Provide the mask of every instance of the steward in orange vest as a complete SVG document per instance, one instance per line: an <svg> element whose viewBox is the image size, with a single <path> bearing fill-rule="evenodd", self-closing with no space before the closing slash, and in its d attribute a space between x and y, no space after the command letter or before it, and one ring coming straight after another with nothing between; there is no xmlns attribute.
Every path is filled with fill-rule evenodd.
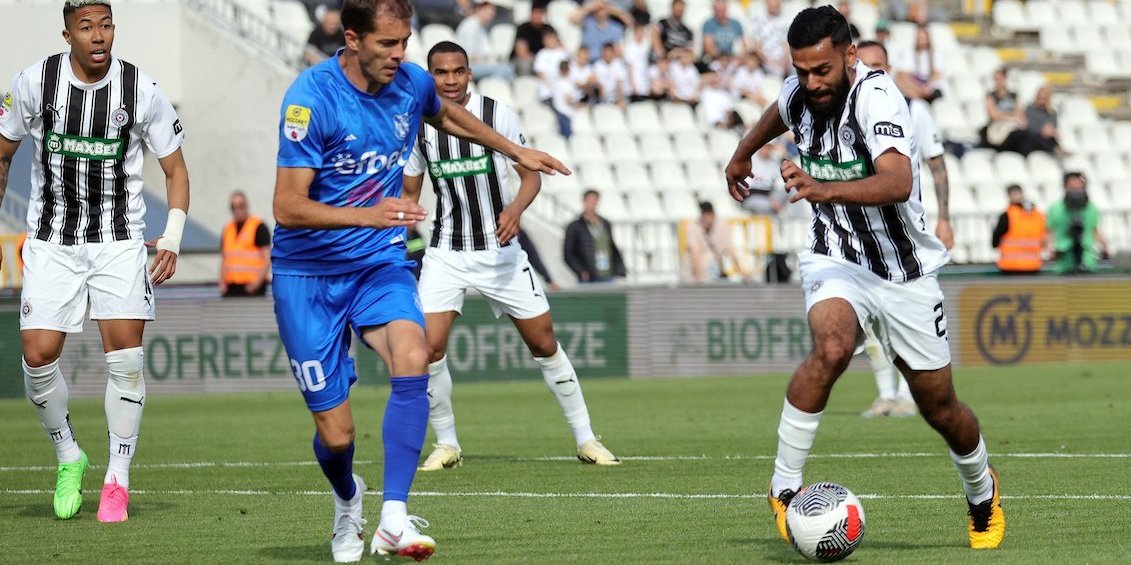
<svg viewBox="0 0 1131 565"><path fill-rule="evenodd" d="M247 200L242 193L235 193L232 198L231 205L234 217L223 230L221 243L222 263L220 286L221 294L226 297L235 296L260 296L266 293L269 264L270 232L258 216L247 214Z"/></svg>
<svg viewBox="0 0 1131 565"><path fill-rule="evenodd" d="M1042 253L1046 237L1046 218L1031 202L1025 201L1021 198L1021 189L1015 185L1010 187L1011 202L1009 208L1001 216L993 235L992 243L999 251L998 267L1004 274L1033 274L1039 272L1043 264Z"/></svg>

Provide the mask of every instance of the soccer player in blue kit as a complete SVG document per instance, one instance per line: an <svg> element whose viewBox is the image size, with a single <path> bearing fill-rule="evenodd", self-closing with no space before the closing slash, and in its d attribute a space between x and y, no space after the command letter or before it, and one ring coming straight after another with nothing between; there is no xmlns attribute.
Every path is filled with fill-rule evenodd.
<svg viewBox="0 0 1131 565"><path fill-rule="evenodd" d="M371 542L371 553L424 560L435 552L435 541L417 530L428 522L407 513L406 502L425 437L428 420L428 354L423 317L410 262L405 260L405 228L425 218L425 209L401 197L403 168L411 154L422 118L443 131L503 153L528 169L549 173L570 171L549 155L513 144L457 104L439 100L431 76L423 69L404 60L413 9L408 0L344 0L341 13L347 46L328 60L305 71L295 81L283 99L274 208L277 223L272 261L276 319L296 380L315 421L314 453L332 487L335 505L331 551L336 562L360 561L364 550L362 500L366 484L353 472L354 428L348 393L356 377L349 351L351 330L382 357L391 375L391 391L383 421L384 467L382 517Z"/></svg>

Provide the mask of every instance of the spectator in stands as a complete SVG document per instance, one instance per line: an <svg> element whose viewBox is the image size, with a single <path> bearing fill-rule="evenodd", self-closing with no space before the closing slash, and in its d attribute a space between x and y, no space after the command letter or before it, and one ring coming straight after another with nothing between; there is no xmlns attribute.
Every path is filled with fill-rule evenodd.
<svg viewBox="0 0 1131 565"><path fill-rule="evenodd" d="M549 103L556 115L558 122L560 134L567 139L572 136L572 119L577 108L581 106L581 93L571 76L571 65L569 61L563 59L559 64L557 76L551 83L551 97Z"/></svg>
<svg viewBox="0 0 1131 565"><path fill-rule="evenodd" d="M472 0L412 0L420 27L429 24L442 24L454 29L460 24L465 15L473 13Z"/></svg>
<svg viewBox="0 0 1131 565"><path fill-rule="evenodd" d="M589 189L583 194L583 214L567 226L563 247L563 256L567 265L576 275L580 283L611 282L613 278L626 276L625 266L620 252L613 239L610 222L596 213L600 197L597 190Z"/></svg>
<svg viewBox="0 0 1131 565"><path fill-rule="evenodd" d="M232 193L230 199L230 207L232 219L225 227L222 233L221 244L222 263L219 284L220 293L224 297L247 296L261 296L266 293L270 268L270 256L271 236L270 232L260 217L249 213L249 205L245 193L237 190Z"/></svg>
<svg viewBox="0 0 1131 565"><path fill-rule="evenodd" d="M735 110L735 97L723 83L719 73L709 70L701 75L701 89L699 95L699 103L697 110L701 123L708 128L729 129L738 129L740 134L742 129L742 121Z"/></svg>
<svg viewBox="0 0 1131 565"><path fill-rule="evenodd" d="M559 67L562 62L569 62L569 53L562 45L558 32L548 25L543 34L543 47L535 56L533 70L539 79L538 96L541 101L549 103L553 95L554 85L560 75Z"/></svg>
<svg viewBox="0 0 1131 565"><path fill-rule="evenodd" d="M655 100L668 100L673 90L673 84L670 61L664 57L660 57L650 66L649 71L650 97Z"/></svg>
<svg viewBox="0 0 1131 565"><path fill-rule="evenodd" d="M629 80L628 71L624 61L616 57L616 48L614 44L608 43L603 46L601 59L592 66L599 92L598 101L607 104L615 104L623 108L626 104L629 90Z"/></svg>
<svg viewBox="0 0 1131 565"><path fill-rule="evenodd" d="M700 216L699 220L689 224L686 231L685 246L682 254L681 277L684 283L701 284L728 279L728 268L741 271L742 265L734 245L729 225L724 221L718 220L712 204L708 202L699 202ZM745 273L740 274L745 280L750 277Z"/></svg>
<svg viewBox="0 0 1131 565"><path fill-rule="evenodd" d="M690 48L679 48L671 51L670 73L671 83L671 88L669 92L669 100L684 102L695 106L698 102L700 86L700 74L696 64L694 54Z"/></svg>
<svg viewBox="0 0 1131 565"><path fill-rule="evenodd" d="M650 94L649 63L651 44L651 39L648 33L648 25L636 23L625 38L623 49L623 57L628 68L629 80L629 99L633 102L641 101L647 99Z"/></svg>
<svg viewBox="0 0 1131 565"><path fill-rule="evenodd" d="M781 0L765 0L766 14L756 19L751 27L751 31L753 35L753 45L759 50L766 68L780 76L790 75L791 63L787 46L787 34L791 21L782 15L781 8Z"/></svg>
<svg viewBox="0 0 1131 565"><path fill-rule="evenodd" d="M628 12L632 18L633 24L636 26L648 26L651 22L651 15L647 4L647 0L633 0L632 5L629 7Z"/></svg>
<svg viewBox="0 0 1131 565"><path fill-rule="evenodd" d="M684 24L683 19L685 5L683 0L673 0L671 6L671 13L669 17L661 20L655 28L653 35L653 50L655 58L664 58L668 56L670 51L674 49L691 47L694 39L693 32Z"/></svg>
<svg viewBox="0 0 1131 565"><path fill-rule="evenodd" d="M473 11L458 26L455 33L456 42L466 50L473 76L477 79L496 77L508 81L514 78L514 69L510 64L497 62L495 55L492 51L489 33L489 29L496 18L497 10L491 0L479 0L475 5Z"/></svg>
<svg viewBox="0 0 1131 565"><path fill-rule="evenodd" d="M574 59L571 63L570 78L580 93L579 101L586 103L596 103L600 97L599 86L594 66L591 60L588 48L580 46Z"/></svg>
<svg viewBox="0 0 1131 565"><path fill-rule="evenodd" d="M1040 271L1043 262L1042 253L1047 244L1046 219L1033 203L1024 199L1023 190L1019 185L1014 184L1007 188L1009 203L1006 211L1001 214L992 235L992 246L999 251L998 266L1002 274L1034 274Z"/></svg>
<svg viewBox="0 0 1131 565"><path fill-rule="evenodd" d="M539 0L532 5L530 20L519 25L516 31L515 42L510 57L511 62L514 66L517 75L525 76L534 75L533 67L536 55L543 47L543 33L551 27L545 22L547 0Z"/></svg>
<svg viewBox="0 0 1131 565"><path fill-rule="evenodd" d="M623 39L628 25L632 25L632 18L627 12L609 4L606 0L589 0L569 17L572 24L581 26L581 44L589 49L591 54L600 53L606 44L618 45Z"/></svg>
<svg viewBox="0 0 1131 565"><path fill-rule="evenodd" d="M1025 110L1027 129L1034 138L1035 148L1041 151L1057 154L1061 153L1059 146L1059 133L1057 127L1057 117L1055 108L1051 105L1051 89L1047 86L1042 86L1037 92L1034 100Z"/></svg>
<svg viewBox="0 0 1131 565"><path fill-rule="evenodd" d="M851 15L851 2L847 0L840 0L837 5L837 9L844 17L848 22L850 35L853 42L858 42L861 38L861 34L857 26L852 22Z"/></svg>
<svg viewBox="0 0 1131 565"><path fill-rule="evenodd" d="M333 55L345 45L344 33L341 22L340 11L337 7L326 7L318 23L314 28L308 38L303 58L305 63L309 65L315 65Z"/></svg>
<svg viewBox="0 0 1131 565"><path fill-rule="evenodd" d="M752 177L746 181L751 194L742 203L742 208L754 214L776 216L780 214L787 199L784 183L780 173L782 161L786 158L784 147L777 140L765 145L752 156Z"/></svg>
<svg viewBox="0 0 1131 565"><path fill-rule="evenodd" d="M986 97L985 104L990 123L980 131L983 145L1002 151L1013 151L1026 155L1036 148L1035 138L1028 132L1025 114L1018 101L1016 94L1008 89L1007 76L1005 69L997 69L994 74L994 88Z"/></svg>
<svg viewBox="0 0 1131 565"><path fill-rule="evenodd" d="M553 281L551 274L542 260L539 252L533 241L529 236L526 231L520 228L517 237L520 246L527 254L530 265L541 277L544 281L547 288L551 291L555 291L560 290L560 285Z"/></svg>
<svg viewBox="0 0 1131 565"><path fill-rule="evenodd" d="M1063 200L1054 204L1049 211L1047 220L1051 243L1049 250L1050 257L1056 261L1057 274L1089 273L1096 270L1098 257L1107 258L1108 252L1108 244L1099 229L1099 213L1096 205L1089 201L1085 176L1078 172L1067 172L1063 178L1065 195Z"/></svg>
<svg viewBox="0 0 1131 565"><path fill-rule="evenodd" d="M945 83L943 76L944 65L941 53L934 51L930 41L930 37L926 25L917 27L916 43L914 51L896 60L894 65L896 72L896 81L901 90L908 96L930 102L942 96Z"/></svg>
<svg viewBox="0 0 1131 565"><path fill-rule="evenodd" d="M731 72L726 73L730 78L729 86L734 96L740 99L744 99L763 107L772 101L763 92L762 87L765 80L765 74L760 57L756 51L752 50L737 59L738 63Z"/></svg>
<svg viewBox="0 0 1131 565"><path fill-rule="evenodd" d="M702 51L704 60L712 61L722 56L732 56L746 51L746 47L742 25L729 17L726 0L713 0L713 16L704 23L702 31L703 39Z"/></svg>

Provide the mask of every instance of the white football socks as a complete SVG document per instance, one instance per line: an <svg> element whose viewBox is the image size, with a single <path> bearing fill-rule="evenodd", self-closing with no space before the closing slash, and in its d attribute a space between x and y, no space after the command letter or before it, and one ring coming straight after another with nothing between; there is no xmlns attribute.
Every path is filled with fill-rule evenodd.
<svg viewBox="0 0 1131 565"><path fill-rule="evenodd" d="M437 439L438 443L449 445L458 450L460 449L455 428L454 414L451 400L452 388L452 378L447 366L446 356L428 366L429 375L428 388L427 392L429 401L429 420Z"/></svg>
<svg viewBox="0 0 1131 565"><path fill-rule="evenodd" d="M559 342L556 353L548 357L535 357L542 370L544 380L557 399L563 411L566 421L573 431L577 445L580 446L589 441L595 439L595 435L591 427L589 413L575 371Z"/></svg>
<svg viewBox="0 0 1131 565"><path fill-rule="evenodd" d="M988 455L983 438L979 435L979 441L975 450L967 455L959 455L950 450L951 457L960 476L968 501L973 504L979 504L993 497L993 482L989 472Z"/></svg>
<svg viewBox="0 0 1131 565"><path fill-rule="evenodd" d="M407 517L407 505L405 501L387 500L383 502L380 521L382 525L393 525L400 526Z"/></svg>
<svg viewBox="0 0 1131 565"><path fill-rule="evenodd" d="M62 463L73 463L81 460L81 452L74 437L69 420L68 407L69 392L59 366L59 360L40 367L30 367L23 361L25 391L28 399L35 405L42 425L55 447L58 461Z"/></svg>
<svg viewBox="0 0 1131 565"><path fill-rule="evenodd" d="M915 403L913 396L910 390L909 385L905 377L899 374L898 381L898 389L896 395L898 399L907 401L913 403Z"/></svg>
<svg viewBox="0 0 1131 565"><path fill-rule="evenodd" d="M105 354L109 373L104 404L106 413L109 432L109 451L110 459L104 481L106 483L116 482L125 488L129 486L129 468L136 450L140 423L144 407L145 395L145 384L143 374L143 349L139 347L112 351Z"/></svg>
<svg viewBox="0 0 1131 565"><path fill-rule="evenodd" d="M779 441L771 487L771 495L777 497L785 488L797 492L802 485L802 471L814 441L819 422L823 412L807 413L796 408L785 399L778 431Z"/></svg>

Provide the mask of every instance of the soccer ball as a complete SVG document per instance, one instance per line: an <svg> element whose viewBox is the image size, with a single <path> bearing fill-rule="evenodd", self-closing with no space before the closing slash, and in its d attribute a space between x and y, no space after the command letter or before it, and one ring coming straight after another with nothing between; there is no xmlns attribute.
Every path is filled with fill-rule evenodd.
<svg viewBox="0 0 1131 565"><path fill-rule="evenodd" d="M838 561L850 555L860 544L864 536L865 516L861 503L853 493L841 485L828 482L819 482L804 488L791 500L786 513L787 530L792 544L796 550L809 559L824 562Z"/></svg>

